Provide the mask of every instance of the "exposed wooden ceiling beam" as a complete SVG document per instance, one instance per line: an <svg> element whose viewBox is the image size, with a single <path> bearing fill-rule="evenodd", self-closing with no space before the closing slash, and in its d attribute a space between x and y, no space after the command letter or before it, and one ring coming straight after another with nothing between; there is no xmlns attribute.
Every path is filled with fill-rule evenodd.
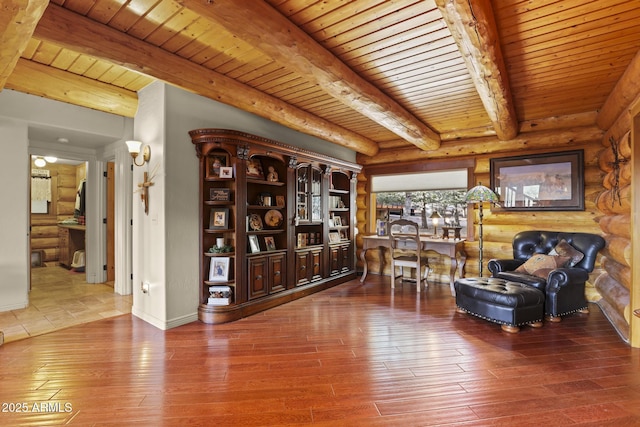
<svg viewBox="0 0 640 427"><path fill-rule="evenodd" d="M429 152L418 150L413 147L382 150L374 157L356 155L356 161L363 166L378 164L394 164L415 161L425 161L437 159L458 158L467 156L471 158L479 156L502 153L511 153L523 150L571 148L580 143L598 142L602 140L604 132L595 125L582 127L548 130L537 132L522 133L510 140L500 140L495 136L456 141L444 142L439 149Z"/></svg>
<svg viewBox="0 0 640 427"><path fill-rule="evenodd" d="M518 134L518 123L514 103L500 46L498 33L492 8L489 0L479 0L473 1L473 7L470 0L436 0L437 5L443 16L457 44L488 115L494 126L498 139L505 140L512 139Z"/></svg>
<svg viewBox="0 0 640 427"><path fill-rule="evenodd" d="M640 93L640 79L637 78L640 74L640 51L638 51L610 94L605 102L598 115L597 122L601 129L609 129L623 112Z"/></svg>
<svg viewBox="0 0 640 427"><path fill-rule="evenodd" d="M21 58L16 65L14 73L9 77L6 84L7 88L55 100L98 110L127 117L134 117L138 106L138 97L136 92L128 90L51 67Z"/></svg>
<svg viewBox="0 0 640 427"><path fill-rule="evenodd" d="M282 65L303 75L320 86L324 91L345 104L423 150L437 149L440 144L440 136L403 107L356 73L298 27L265 2L253 2L250 7L236 0L218 0L205 2L201 0L175 0L181 5L217 23L233 34L261 51Z"/></svg>
<svg viewBox="0 0 640 427"><path fill-rule="evenodd" d="M347 129L343 128L225 76L121 32L52 4L46 10L35 31L35 36L61 46L105 60L148 75L184 89L255 114L307 134L344 146L360 153L372 156L378 152L379 148L375 142Z"/></svg>
<svg viewBox="0 0 640 427"><path fill-rule="evenodd" d="M45 10L48 4L48 0L3 0L1 6L2 14L0 14L0 91L4 88L8 77L11 75L17 62L28 43L32 35L37 24Z"/></svg>

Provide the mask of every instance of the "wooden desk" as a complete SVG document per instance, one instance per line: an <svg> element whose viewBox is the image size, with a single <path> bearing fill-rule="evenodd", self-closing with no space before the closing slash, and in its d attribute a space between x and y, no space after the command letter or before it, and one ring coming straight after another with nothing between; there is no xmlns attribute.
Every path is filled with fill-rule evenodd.
<svg viewBox="0 0 640 427"><path fill-rule="evenodd" d="M456 266L460 279L464 275L463 271L466 260L466 253L464 249L464 239L457 240L451 239L443 239L433 238L429 236L421 236L422 250L432 250L442 255L449 257L451 261L450 276L450 286L452 295L455 295L454 284ZM366 259L366 251L373 248L390 248L390 240L388 236L367 235L363 237L363 249L360 255L363 265L363 273L360 281L364 283L368 270ZM384 253L380 250L381 270L382 271Z"/></svg>
<svg viewBox="0 0 640 427"><path fill-rule="evenodd" d="M70 269L73 260L74 253L78 250L85 249L85 238L86 226L82 225L66 224L58 224L59 230L59 244L60 248L59 255L59 263Z"/></svg>

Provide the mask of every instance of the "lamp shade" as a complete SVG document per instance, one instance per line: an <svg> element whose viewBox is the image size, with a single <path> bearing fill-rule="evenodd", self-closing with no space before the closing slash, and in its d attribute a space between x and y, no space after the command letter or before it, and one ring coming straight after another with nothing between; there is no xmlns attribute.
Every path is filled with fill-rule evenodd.
<svg viewBox="0 0 640 427"><path fill-rule="evenodd" d="M126 143L129 153L133 153L137 154L140 153L142 143L140 141L128 140L130 141L126 141Z"/></svg>
<svg viewBox="0 0 640 427"><path fill-rule="evenodd" d="M478 203L485 202L498 203L499 199L497 195L489 188L479 183L480 184L470 189L467 193L464 200L468 203Z"/></svg>

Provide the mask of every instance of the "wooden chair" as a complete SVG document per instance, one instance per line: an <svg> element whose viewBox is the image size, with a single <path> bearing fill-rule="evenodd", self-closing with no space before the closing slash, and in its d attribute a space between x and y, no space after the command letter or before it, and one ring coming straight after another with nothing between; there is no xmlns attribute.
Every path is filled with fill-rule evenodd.
<svg viewBox="0 0 640 427"><path fill-rule="evenodd" d="M419 228L418 224L412 221L404 219L391 221L388 225L391 253L391 288L394 288L396 279L400 277L404 278L404 267L414 268L416 277L417 293L421 291L421 282L425 281L425 290L428 285L427 280L429 269L426 257L422 256ZM400 267L400 275L396 275L396 267ZM424 275L422 275L422 267L424 267Z"/></svg>

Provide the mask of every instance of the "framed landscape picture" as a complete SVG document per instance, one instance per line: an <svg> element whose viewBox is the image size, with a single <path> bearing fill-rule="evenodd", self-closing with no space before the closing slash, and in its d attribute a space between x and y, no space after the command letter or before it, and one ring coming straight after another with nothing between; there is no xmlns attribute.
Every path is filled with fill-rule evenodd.
<svg viewBox="0 0 640 427"><path fill-rule="evenodd" d="M491 188L499 197L500 201L498 207L491 209L520 211L535 210L584 210L584 199L583 150L577 150L542 154L490 159Z"/></svg>

